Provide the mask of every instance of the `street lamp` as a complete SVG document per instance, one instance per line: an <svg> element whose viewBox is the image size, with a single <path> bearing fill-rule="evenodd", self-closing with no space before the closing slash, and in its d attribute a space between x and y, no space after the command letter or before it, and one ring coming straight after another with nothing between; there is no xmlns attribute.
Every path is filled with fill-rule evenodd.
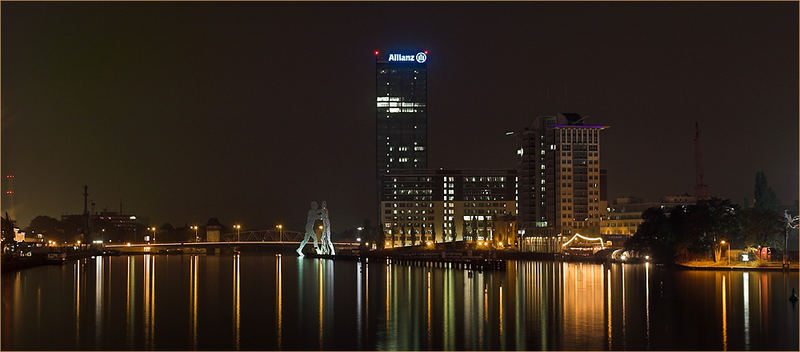
<svg viewBox="0 0 800 352"><path fill-rule="evenodd" d="M155 240L156 234L156 229L157 231L156 227L151 227L147 230L153 231L153 235L152 242L154 243L157 241Z"/></svg>
<svg viewBox="0 0 800 352"><path fill-rule="evenodd" d="M728 247L727 252L728 262L729 266L731 266L730 259L730 243L725 241L726 240L721 240L720 243L722 245L726 245L726 243Z"/></svg>
<svg viewBox="0 0 800 352"><path fill-rule="evenodd" d="M199 239L198 232L199 227L195 225L194 225L190 227L191 229L195 230L195 242L198 242Z"/></svg>
<svg viewBox="0 0 800 352"><path fill-rule="evenodd" d="M358 235L356 240L358 241L356 242L360 242L362 241L361 238L361 232L364 228L360 226L356 228L358 232Z"/></svg>
<svg viewBox="0 0 800 352"><path fill-rule="evenodd" d="M279 229L279 242L282 242L282 228L283 228L282 224L279 224L275 226L277 227L275 228Z"/></svg>
<svg viewBox="0 0 800 352"><path fill-rule="evenodd" d="M237 231L237 242L240 242L240 233L241 225L237 224L235 225L234 226L234 227Z"/></svg>

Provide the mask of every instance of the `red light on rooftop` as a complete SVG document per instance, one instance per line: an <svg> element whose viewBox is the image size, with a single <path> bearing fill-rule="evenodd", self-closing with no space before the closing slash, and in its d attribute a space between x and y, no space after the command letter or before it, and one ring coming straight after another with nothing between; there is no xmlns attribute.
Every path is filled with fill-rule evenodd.
<svg viewBox="0 0 800 352"><path fill-rule="evenodd" d="M8 174L10 175L6 175L6 178L12 178L16 177L12 174Z"/></svg>
<svg viewBox="0 0 800 352"><path fill-rule="evenodd" d="M428 54L428 50L426 50L423 52L427 55Z"/></svg>
<svg viewBox="0 0 800 352"><path fill-rule="evenodd" d="M374 53L376 56L379 55L379 51L377 50L375 51L374 52Z"/></svg>

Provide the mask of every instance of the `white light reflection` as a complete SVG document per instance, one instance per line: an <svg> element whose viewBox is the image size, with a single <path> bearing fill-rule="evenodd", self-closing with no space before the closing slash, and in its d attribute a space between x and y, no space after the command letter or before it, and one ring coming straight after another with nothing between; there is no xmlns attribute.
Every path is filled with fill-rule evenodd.
<svg viewBox="0 0 800 352"><path fill-rule="evenodd" d="M276 299L277 325L276 338L277 336L277 345L279 350L281 349L282 339L282 256L276 256L276 292L277 290Z"/></svg>
<svg viewBox="0 0 800 352"><path fill-rule="evenodd" d="M647 349L650 350L650 333L649 335L650 327L650 323L649 292L649 262L645 262L646 275L645 279L646 297L646 337Z"/></svg>
<svg viewBox="0 0 800 352"><path fill-rule="evenodd" d="M750 345L750 340L749 305L749 273L745 272L743 275L743 291L744 313L744 329L745 349L749 349Z"/></svg>
<svg viewBox="0 0 800 352"><path fill-rule="evenodd" d="M99 345L102 333L103 321L102 317L103 309L103 258L98 256L95 260L95 346Z"/></svg>

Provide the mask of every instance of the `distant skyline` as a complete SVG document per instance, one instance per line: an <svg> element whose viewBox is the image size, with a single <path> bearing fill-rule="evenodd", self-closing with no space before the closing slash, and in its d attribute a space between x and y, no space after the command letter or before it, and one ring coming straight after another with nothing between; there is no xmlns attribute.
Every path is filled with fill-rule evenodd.
<svg viewBox="0 0 800 352"><path fill-rule="evenodd" d="M572 111L590 116L586 123L612 126L603 132L601 168L608 169L609 198L631 195L653 200L663 195L694 193L694 122L701 123L705 177L710 193L739 203L752 196L755 173L762 169L783 205L798 198L798 4L794 2L764 3L296 3L101 3L2 3L2 173L14 173L18 224L24 227L37 215L56 216L83 212L82 187L86 184L97 211L122 207L156 224L203 224L212 216L228 225L238 222L249 228L267 228L281 222L294 231L302 228L310 201L327 200L334 232L357 226L368 216L375 225L375 67L374 50L411 47L428 49L429 168L516 168L514 139L503 132L525 128L536 116Z"/></svg>

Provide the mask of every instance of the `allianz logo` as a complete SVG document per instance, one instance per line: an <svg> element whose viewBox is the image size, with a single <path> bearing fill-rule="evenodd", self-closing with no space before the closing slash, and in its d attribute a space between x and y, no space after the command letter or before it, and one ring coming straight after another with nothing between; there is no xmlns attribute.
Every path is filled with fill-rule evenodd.
<svg viewBox="0 0 800 352"><path fill-rule="evenodd" d="M427 56L424 52L420 52L414 55L394 54L389 54L387 61L404 62L411 62L415 61L419 63L423 63L427 60Z"/></svg>

